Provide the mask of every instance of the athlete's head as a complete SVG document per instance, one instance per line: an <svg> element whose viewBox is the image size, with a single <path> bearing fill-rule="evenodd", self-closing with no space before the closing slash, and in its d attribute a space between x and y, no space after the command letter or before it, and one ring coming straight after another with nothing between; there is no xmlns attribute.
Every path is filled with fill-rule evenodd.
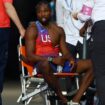
<svg viewBox="0 0 105 105"><path fill-rule="evenodd" d="M38 20L43 24L45 24L50 20L51 14L51 10L48 2L44 0L41 0L36 6L36 12Z"/></svg>

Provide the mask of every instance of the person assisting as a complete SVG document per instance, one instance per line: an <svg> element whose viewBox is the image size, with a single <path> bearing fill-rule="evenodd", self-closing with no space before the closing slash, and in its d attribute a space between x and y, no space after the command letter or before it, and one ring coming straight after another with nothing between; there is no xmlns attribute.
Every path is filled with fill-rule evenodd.
<svg viewBox="0 0 105 105"><path fill-rule="evenodd" d="M16 11L12 3L13 3L13 0L0 0L0 38L1 36L0 41L0 105L2 105L2 101L1 96L3 88L3 83L5 68L7 63L8 53L8 44L10 33L10 19L12 20L17 27L22 38L23 36L24 38L25 30L21 23L19 19Z"/></svg>

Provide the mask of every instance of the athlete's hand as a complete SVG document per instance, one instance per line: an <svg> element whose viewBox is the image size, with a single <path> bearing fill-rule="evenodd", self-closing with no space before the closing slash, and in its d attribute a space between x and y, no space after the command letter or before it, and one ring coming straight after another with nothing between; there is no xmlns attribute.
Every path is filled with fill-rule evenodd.
<svg viewBox="0 0 105 105"><path fill-rule="evenodd" d="M63 66L66 60L65 59L63 56L58 56L60 57L53 58L53 63L55 63L55 64Z"/></svg>
<svg viewBox="0 0 105 105"><path fill-rule="evenodd" d="M76 70L77 64L75 60L76 59L72 59L70 60L71 68L71 72L77 71Z"/></svg>

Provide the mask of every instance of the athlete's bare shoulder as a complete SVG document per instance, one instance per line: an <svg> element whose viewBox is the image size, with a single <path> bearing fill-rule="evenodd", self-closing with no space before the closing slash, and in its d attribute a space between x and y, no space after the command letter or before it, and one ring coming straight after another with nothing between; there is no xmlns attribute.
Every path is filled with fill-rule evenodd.
<svg viewBox="0 0 105 105"><path fill-rule="evenodd" d="M30 22L28 27L26 31L26 36L33 37L31 36L36 36L37 32L37 28L35 22Z"/></svg>
<svg viewBox="0 0 105 105"><path fill-rule="evenodd" d="M35 22L30 22L28 27L27 30L32 31L36 31L37 33L37 29L36 24Z"/></svg>
<svg viewBox="0 0 105 105"><path fill-rule="evenodd" d="M57 24L55 22L51 22L52 27L57 28L59 28Z"/></svg>
<svg viewBox="0 0 105 105"><path fill-rule="evenodd" d="M36 26L35 22L30 22L28 26L28 28L36 28Z"/></svg>
<svg viewBox="0 0 105 105"><path fill-rule="evenodd" d="M54 29L55 30L60 33L64 33L64 32L63 28L57 25L58 24L54 22L53 21L52 26Z"/></svg>

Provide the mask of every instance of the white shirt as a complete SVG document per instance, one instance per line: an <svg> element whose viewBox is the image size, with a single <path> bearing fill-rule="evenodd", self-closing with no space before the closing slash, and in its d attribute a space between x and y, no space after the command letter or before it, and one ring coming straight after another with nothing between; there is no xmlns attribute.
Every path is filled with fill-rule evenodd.
<svg viewBox="0 0 105 105"><path fill-rule="evenodd" d="M91 19L92 17L93 22L96 22L101 20L105 20L105 0L96 0L95 3L92 13Z"/></svg>
<svg viewBox="0 0 105 105"><path fill-rule="evenodd" d="M84 38L80 37L79 32L79 30L83 25L80 20L76 20L72 18L71 13L75 11L75 12L79 12L81 10L82 6L82 4L83 4L85 0L56 0L56 14L57 24L62 27L63 27L64 30L66 35L66 42L72 44L72 45L76 45L79 40L82 44L83 43L83 39Z"/></svg>

